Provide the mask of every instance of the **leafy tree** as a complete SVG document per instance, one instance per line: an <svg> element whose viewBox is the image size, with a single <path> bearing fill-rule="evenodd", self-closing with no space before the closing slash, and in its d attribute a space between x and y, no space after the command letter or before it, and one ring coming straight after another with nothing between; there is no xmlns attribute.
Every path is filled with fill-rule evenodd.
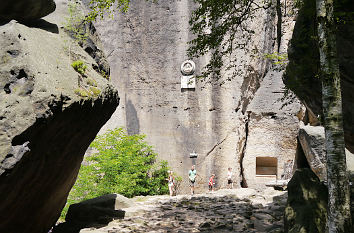
<svg viewBox="0 0 354 233"><path fill-rule="evenodd" d="M228 59L226 69L228 70L232 68L237 58L236 56L232 56L232 52L237 48L243 47L255 32L249 27L249 20L253 19L256 15L257 10L270 8L272 0L265 0L259 5L260 1L252 0L194 0L198 3L198 7L193 13L189 21L191 28L191 30L197 37L189 42L190 46L188 50L188 55L192 57L199 57L211 52L211 58L207 65L205 66L201 76L205 78L212 77L216 77L220 76L221 68L225 65L223 60Z"/></svg>
<svg viewBox="0 0 354 233"><path fill-rule="evenodd" d="M128 10L130 2L130 0L90 0L89 5L90 11L87 17L88 21L95 21L98 17L103 18L105 14L107 14L112 17L115 11L124 12Z"/></svg>
<svg viewBox="0 0 354 233"><path fill-rule="evenodd" d="M107 14L111 17L113 18L114 14L114 12L120 12L125 13L129 9L130 1L131 0L90 0L89 5L90 11L87 17L87 20L93 22L91 21L95 21L99 16L99 18L103 18L105 14ZM155 2L158 0L152 0L151 1ZM150 0L145 0L148 1Z"/></svg>
<svg viewBox="0 0 354 233"><path fill-rule="evenodd" d="M86 157L82 164L77 180L72 190L69 195L67 203L61 216L64 217L69 205L80 201L111 193L118 193L127 197L131 197L139 195L155 195L168 193L168 188L166 180L168 176L168 165L166 161L156 162L157 155L153 150L144 140L145 135L129 135L121 128L117 129L111 130L103 135L99 136L92 142L91 146L96 152L90 156Z"/></svg>
<svg viewBox="0 0 354 233"><path fill-rule="evenodd" d="M339 233L351 232L350 197L349 181L346 167L345 144L344 140L343 119L342 107L340 74L337 54L336 31L336 20L334 14L334 0L317 0L316 5L318 25L317 29L318 35L318 42L320 58L320 75L322 83L322 102L324 119L325 135L326 140L325 144L327 159L327 174L329 199L328 210L328 229L330 233L334 232Z"/></svg>

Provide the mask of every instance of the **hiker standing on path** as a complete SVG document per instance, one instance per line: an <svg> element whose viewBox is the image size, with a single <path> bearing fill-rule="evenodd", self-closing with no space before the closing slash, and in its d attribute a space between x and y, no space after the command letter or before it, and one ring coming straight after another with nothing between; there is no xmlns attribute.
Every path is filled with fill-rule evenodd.
<svg viewBox="0 0 354 233"><path fill-rule="evenodd" d="M233 168L228 168L227 179L227 185L229 189L232 189L233 187L232 174L233 176L232 169Z"/></svg>
<svg viewBox="0 0 354 233"><path fill-rule="evenodd" d="M171 171L169 171L169 178L167 179L168 181L168 185L169 189L170 197L172 197L174 192L174 181L173 172Z"/></svg>
<svg viewBox="0 0 354 233"><path fill-rule="evenodd" d="M191 195L194 195L194 191L195 181L197 173L197 171L195 169L195 165L192 165L191 170L190 169L188 175L189 179L189 182L191 190Z"/></svg>
<svg viewBox="0 0 354 233"><path fill-rule="evenodd" d="M210 178L209 179L209 185L208 183L209 188L209 192L213 192L213 190L214 192L213 187L215 183L214 182L215 174L212 174Z"/></svg>

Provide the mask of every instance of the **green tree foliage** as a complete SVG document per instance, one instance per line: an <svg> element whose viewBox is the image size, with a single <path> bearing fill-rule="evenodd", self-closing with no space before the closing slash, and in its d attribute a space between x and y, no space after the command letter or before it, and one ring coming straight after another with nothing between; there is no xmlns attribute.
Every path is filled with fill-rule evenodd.
<svg viewBox="0 0 354 233"><path fill-rule="evenodd" d="M103 135L99 136L92 142L91 147L97 152L90 156L86 157L82 165L76 182L69 195L67 203L62 213L62 218L64 217L69 206L71 204L106 194L113 193L118 193L127 197L131 197L139 195L156 195L168 193L167 179L168 175L168 165L166 161L156 162L157 155L153 150L144 140L145 135L129 135L121 128L109 131Z"/></svg>
<svg viewBox="0 0 354 233"><path fill-rule="evenodd" d="M232 52L237 48L243 47L255 32L249 28L247 21L255 17L256 10L270 8L272 0L264 0L260 6L256 0L195 0L199 6L193 13L189 22L191 27L191 31L196 35L196 38L190 41L190 47L188 50L188 55L192 57L198 57L211 52L211 57L209 62L204 68L204 70L201 76L205 78L210 76L212 77L216 77L220 76L221 67L224 65L224 59L229 59L228 64L231 64L225 69L231 69L236 61L236 56L232 56ZM242 39L238 38L237 35L242 36Z"/></svg>
<svg viewBox="0 0 354 233"><path fill-rule="evenodd" d="M89 4L90 11L87 17L88 21L95 21L97 17L103 18L103 17L106 13L111 17L113 17L113 13L116 11L125 12L129 9L130 0L91 0Z"/></svg>
<svg viewBox="0 0 354 233"><path fill-rule="evenodd" d="M89 15L88 13L87 20L90 21L95 21L99 16L99 18L103 18L105 14L113 18L114 14L114 12L120 12L125 13L129 9L130 1L131 0L90 0L89 6L90 10ZM155 2L158 0L152 0L151 1ZM150 0L145 0L148 1Z"/></svg>
<svg viewBox="0 0 354 233"><path fill-rule="evenodd" d="M68 6L68 10L69 16L65 18L65 20L64 27L77 42L81 43L86 40L88 36L86 32L85 31L85 21L84 23L85 17L83 11L80 7L81 7L79 3L75 2L69 1Z"/></svg>

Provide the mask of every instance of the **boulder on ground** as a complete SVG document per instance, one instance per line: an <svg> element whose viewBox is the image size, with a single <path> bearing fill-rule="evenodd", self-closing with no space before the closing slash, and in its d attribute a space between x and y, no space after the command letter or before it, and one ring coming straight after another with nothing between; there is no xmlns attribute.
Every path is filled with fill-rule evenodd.
<svg viewBox="0 0 354 233"><path fill-rule="evenodd" d="M120 210L120 208L124 208L133 205L132 201L131 201L123 196L118 194L108 194L102 196L80 202L80 203L70 205L65 220L68 222L80 222L90 224L96 223L100 223L104 224L110 221L115 218L124 218L125 211Z"/></svg>
<svg viewBox="0 0 354 233"><path fill-rule="evenodd" d="M52 0L1 0L0 9L0 20L11 20L13 19L24 22L25 21L30 21L34 20L39 19L51 13L56 9L56 3Z"/></svg>
<svg viewBox="0 0 354 233"><path fill-rule="evenodd" d="M288 185L288 201L285 209L284 226L285 233L319 233L326 232L327 210L327 201L328 199L327 188L310 169L304 168L296 171L293 176Z"/></svg>

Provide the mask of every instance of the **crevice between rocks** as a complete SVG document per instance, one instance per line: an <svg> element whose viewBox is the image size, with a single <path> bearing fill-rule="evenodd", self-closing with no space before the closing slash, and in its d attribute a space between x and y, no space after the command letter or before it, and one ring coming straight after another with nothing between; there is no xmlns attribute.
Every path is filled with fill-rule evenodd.
<svg viewBox="0 0 354 233"><path fill-rule="evenodd" d="M246 116L247 116L246 120L245 121L245 139L241 154L240 155L240 184L242 188L246 188L248 187L247 182L244 176L243 171L243 159L245 155L245 151L246 149L248 136L249 130L249 121L251 112L249 111Z"/></svg>
<svg viewBox="0 0 354 233"><path fill-rule="evenodd" d="M280 0L277 0L276 6L277 18L277 29L276 27L277 31L277 51L279 54L280 50L281 41L282 33L282 17L281 4Z"/></svg>

